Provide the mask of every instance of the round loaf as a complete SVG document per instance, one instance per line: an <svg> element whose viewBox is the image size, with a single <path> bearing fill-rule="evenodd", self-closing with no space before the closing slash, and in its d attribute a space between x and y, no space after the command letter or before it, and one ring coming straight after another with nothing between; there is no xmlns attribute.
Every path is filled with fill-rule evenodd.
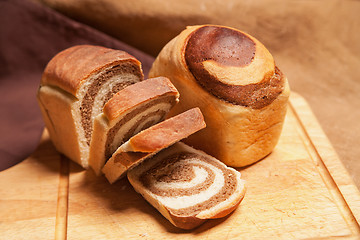
<svg viewBox="0 0 360 240"><path fill-rule="evenodd" d="M213 25L189 26L164 47L156 59L150 71L149 76L166 76L171 80L180 93L180 103L169 113L174 115L193 107L199 107L204 115L208 128L189 137L185 142L214 156L230 166L239 167L248 165L262 159L273 150L279 138L287 108L287 103L290 91L286 77L276 65L272 56L266 48L256 39L248 34L232 28Z"/></svg>

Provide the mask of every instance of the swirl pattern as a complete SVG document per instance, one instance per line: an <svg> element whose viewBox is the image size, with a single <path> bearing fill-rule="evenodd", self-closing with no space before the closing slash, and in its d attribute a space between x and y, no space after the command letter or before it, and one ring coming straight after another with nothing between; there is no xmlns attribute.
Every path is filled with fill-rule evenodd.
<svg viewBox="0 0 360 240"><path fill-rule="evenodd" d="M174 218L194 218L203 219L221 217L217 214L225 209L229 209L237 205L242 199L244 192L243 182L240 178L240 173L222 163L218 160L204 153L194 149L182 143L176 143L171 147L163 151L151 158L146 160L138 166L128 171L128 177L130 182L138 192L139 192L165 216L170 215L175 217L168 219L176 225ZM162 206L169 212L165 214L159 206ZM158 204L153 204L155 200Z"/></svg>
<svg viewBox="0 0 360 240"><path fill-rule="evenodd" d="M140 177L141 183L162 201L167 202L167 206L171 211L177 215L197 214L199 212L215 205L223 199L227 199L235 191L237 182L236 177L231 171L217 162L198 154L194 153L181 152L168 157L166 160L158 163Z"/></svg>
<svg viewBox="0 0 360 240"><path fill-rule="evenodd" d="M173 96L167 96L163 97L159 97L159 98L142 105L137 108L133 109L124 116L111 128L107 134L105 158L109 159L111 156L119 146L128 140L134 135L142 130L147 128L163 120L166 114L175 103L177 99Z"/></svg>
<svg viewBox="0 0 360 240"><path fill-rule="evenodd" d="M178 101L179 95L176 89L167 78L153 78L133 84L116 93L110 100L108 100L103 108L103 113L97 116L94 121L94 126L93 135L90 146L90 156L89 161L91 166L99 175L103 166L111 157L116 152L118 148L132 137L143 130L148 128L157 123L164 120L166 114Z"/></svg>
<svg viewBox="0 0 360 240"><path fill-rule="evenodd" d="M272 66L273 60L267 53L264 58L261 54L268 51L263 49L261 44L251 37L243 32L225 27L213 26L204 26L195 30L189 37L184 54L188 68L198 83L207 91L218 98L233 104L259 109L272 103L283 90L284 80L283 74L276 66ZM270 65L270 68L262 69L258 67L258 62L263 61L268 58L270 63L261 65ZM260 76L255 77L254 71L248 76L246 75L247 69L254 68L260 72ZM232 75L231 71L235 70L240 72ZM254 76L253 82L245 83ZM225 73L225 77L221 75Z"/></svg>
<svg viewBox="0 0 360 240"><path fill-rule="evenodd" d="M87 144L90 145L91 136L93 127L92 123L95 116L101 113L102 109L105 104L114 94L128 86L137 82L141 80L141 76L132 74L136 71L136 67L129 63L125 63L121 65L117 65L112 67L107 70L100 73L95 77L96 81L90 81L89 84L84 84L87 89L81 102L80 110L81 120L81 125L84 132Z"/></svg>

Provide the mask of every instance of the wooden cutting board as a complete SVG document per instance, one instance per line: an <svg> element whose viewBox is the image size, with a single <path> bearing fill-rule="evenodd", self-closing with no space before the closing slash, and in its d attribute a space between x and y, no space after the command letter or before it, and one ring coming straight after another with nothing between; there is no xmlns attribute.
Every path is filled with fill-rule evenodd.
<svg viewBox="0 0 360 240"><path fill-rule="evenodd" d="M91 170L85 171L56 152L45 130L39 146L32 155L21 163L0 173L0 239L158 239L315 239L333 238L350 239L358 239L360 235L360 194L332 147L306 102L301 96L293 93L281 138L273 153L261 161L246 168L239 169L247 183L247 192L243 201L237 210L229 216L219 220L210 220L195 230L186 231L175 228L139 195L133 190L126 178L110 186L104 177L96 177Z"/></svg>

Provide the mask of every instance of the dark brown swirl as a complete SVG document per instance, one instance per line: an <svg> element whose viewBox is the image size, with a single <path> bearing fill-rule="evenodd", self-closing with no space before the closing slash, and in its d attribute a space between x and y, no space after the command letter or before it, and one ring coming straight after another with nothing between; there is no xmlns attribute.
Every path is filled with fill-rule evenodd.
<svg viewBox="0 0 360 240"><path fill-rule="evenodd" d="M165 102L172 106L175 105L176 100L175 96L166 96L164 97L160 97L145 104L144 104L137 108L135 108L123 117L108 131L107 136L105 148L105 159L109 159L113 153L114 149L110 148L113 142L116 134L124 124L132 119L136 116L152 106ZM155 111L143 116L135 123L133 125L124 135L121 141L118 145L120 145L128 140L134 135L135 131L140 124L147 121L151 117L155 116L159 116L159 121L163 120L167 112L161 109ZM158 122L148 122L141 128L145 129L157 123Z"/></svg>
<svg viewBox="0 0 360 240"><path fill-rule="evenodd" d="M175 209L169 209L174 215L181 216L197 215L200 212L210 208L227 199L235 192L237 185L237 180L236 175L232 173L232 171L221 164L206 157L195 153L184 152L180 152L167 157L153 166L142 174L139 178L140 182L150 191L156 195L168 197L185 196L189 196L203 192L211 186L214 182L215 174L212 169L203 164L199 164L191 159L198 159L203 162L210 164L221 171L225 180L223 186L219 192L215 194L207 200L190 207ZM202 182L188 188L180 189L179 188L166 191L157 187L152 183L157 182L189 182L194 178L195 174L193 171L193 167L198 167L204 170L208 173L206 179ZM190 159L189 163L184 160ZM177 161L179 164L175 164Z"/></svg>
<svg viewBox="0 0 360 240"><path fill-rule="evenodd" d="M140 180L144 185L147 188L156 195L168 197L185 196L190 196L194 194L198 194L208 188L214 181L215 175L210 169L206 168L208 174L204 182L202 182L190 188L182 189L173 189L170 191L164 191L151 184L157 182L190 182L195 176L194 167L204 168L204 165L197 164L191 163L181 162L181 165L174 165L179 161L193 157L198 157L188 153L176 154L167 158L167 160L159 162L143 175L141 176Z"/></svg>
<svg viewBox="0 0 360 240"><path fill-rule="evenodd" d="M138 67L131 63L122 63L124 64L114 66L110 69L104 72L98 76L97 80L92 83L85 94L80 106L81 122L87 140L87 144L90 145L91 136L92 132L92 125L91 118L94 102L97 95L102 86L112 77L119 74L131 73L137 76L140 82L142 78L139 72ZM105 105L106 101L112 97L116 92L128 86L137 82L135 79L133 80L123 81L116 84L112 90L108 92L102 105Z"/></svg>
<svg viewBox="0 0 360 240"><path fill-rule="evenodd" d="M185 61L190 71L198 83L207 91L218 98L233 104L259 109L272 103L283 90L283 75L277 67L274 74L269 74L265 73L264 79L258 83L243 85L230 85L220 81L214 76L209 73L204 67L203 62L210 60L216 62L219 66L245 67L253 62L256 52L256 44L253 40L243 33L229 28L216 26L205 26L197 29L189 36L185 51Z"/></svg>

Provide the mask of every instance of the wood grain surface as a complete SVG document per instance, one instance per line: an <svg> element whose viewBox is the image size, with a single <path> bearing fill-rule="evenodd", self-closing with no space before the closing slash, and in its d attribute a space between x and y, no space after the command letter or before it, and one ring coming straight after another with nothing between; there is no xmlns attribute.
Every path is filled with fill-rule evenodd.
<svg viewBox="0 0 360 240"><path fill-rule="evenodd" d="M180 230L173 226L138 194L133 189L125 178L110 186L104 177L96 177L92 170L87 171L58 154L51 143L45 130L38 148L33 155L17 165L0 173L0 239L184 239L322 239L327 238L356 239L360 237L360 193L345 169L303 97L293 93L280 141L274 151L262 161L245 168L238 169L247 183L247 192L241 205L230 216L216 220L211 220L191 231Z"/></svg>
<svg viewBox="0 0 360 240"><path fill-rule="evenodd" d="M246 1L228 0L201 0L197 1L187 0L172 1L148 0L129 1L125 0L99 0L95 2L91 0L34 0L45 4L59 11L72 18L90 25L138 48L155 56L165 44L188 25L212 23L231 26L247 32L263 42L273 55L278 65L288 77L291 89L301 94L309 103L320 123L358 187L360 187L360 149L358 145L360 133L360 101L359 97L360 87L360 0L308 0L304 1L296 0L287 1L271 0Z"/></svg>

